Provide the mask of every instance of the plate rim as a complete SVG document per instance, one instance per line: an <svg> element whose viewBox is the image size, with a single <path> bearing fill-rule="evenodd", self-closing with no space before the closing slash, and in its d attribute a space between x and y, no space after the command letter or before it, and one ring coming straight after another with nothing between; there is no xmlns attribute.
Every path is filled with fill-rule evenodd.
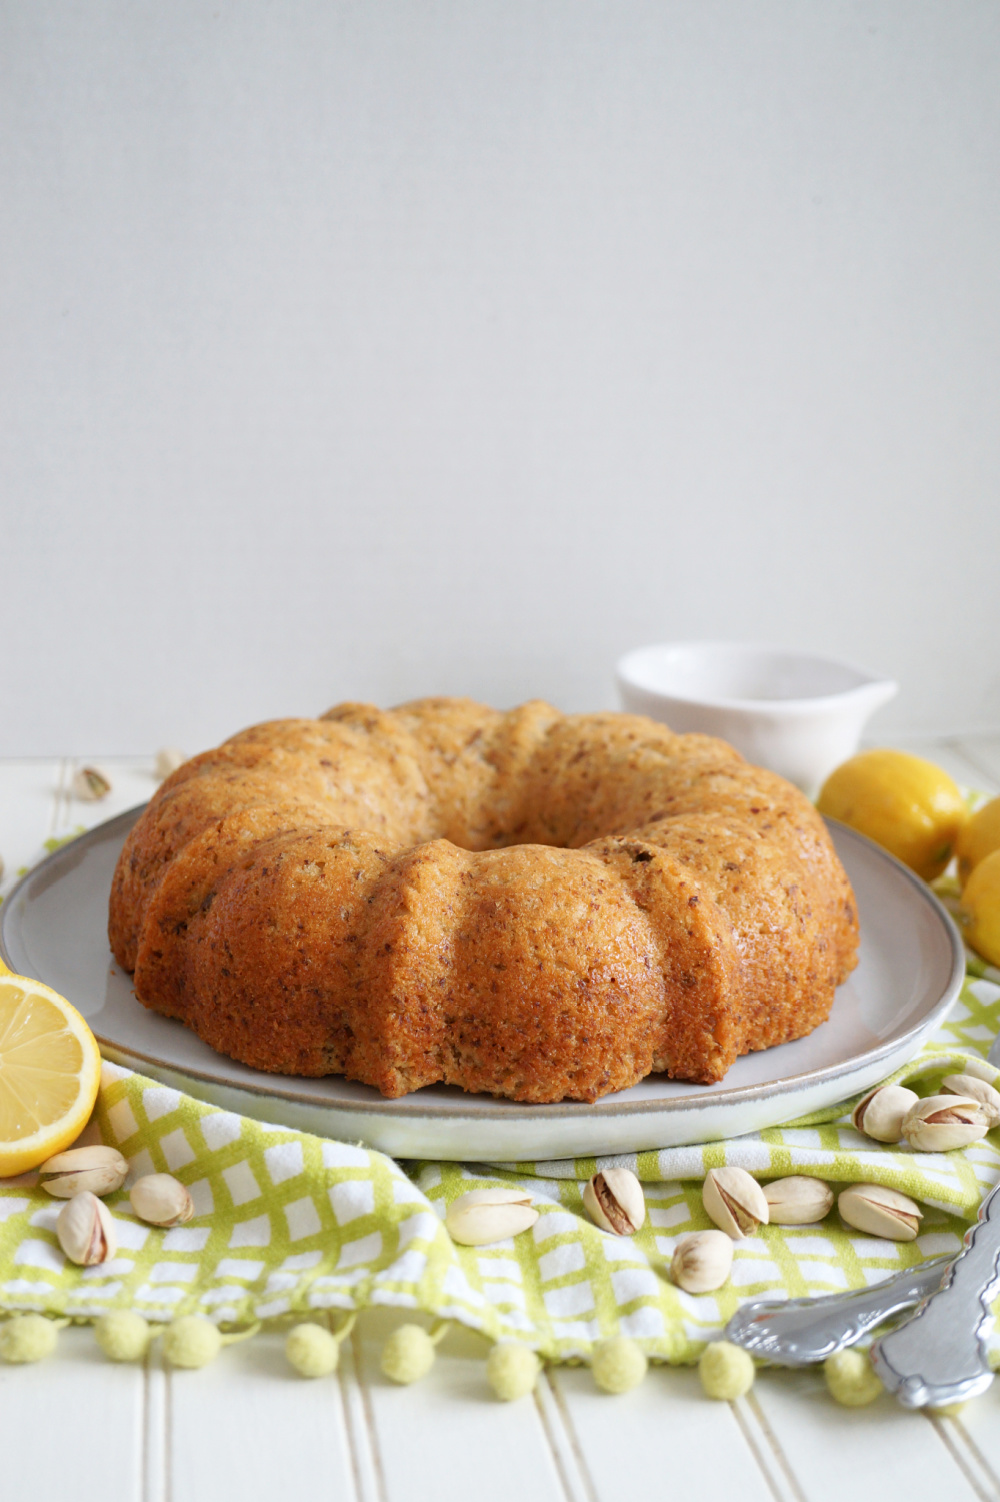
<svg viewBox="0 0 1000 1502"><path fill-rule="evenodd" d="M837 1064L825 1065L774 1081L723 1088L711 1093L638 1101L557 1102L542 1104L511 1102L491 1107L481 1105L463 1112L460 1099L452 1107L435 1103L418 1091L393 1099L382 1096L373 1088L339 1075L323 1076L371 1090L372 1101L334 1100L309 1093L309 1077L274 1076L275 1087L220 1076L201 1067L162 1059L107 1038L91 1023L97 1041L120 1055L186 1075L194 1080L240 1090L264 1099L271 1098L358 1115L384 1115L396 1121L433 1119L457 1123L466 1116L479 1122L515 1123L514 1110L534 1121L558 1121L589 1118L641 1117L654 1114L684 1115L689 1112L733 1107L795 1093L868 1067L914 1043L944 1017L958 995L966 976L965 950L958 927L938 897L920 877L882 847L841 821L826 819L829 825L901 874L943 927L951 950L950 974L939 998L907 1031ZM147 804L141 804L116 815L53 850L20 877L0 907L0 957L10 965L6 929L24 888L47 872L58 870L70 852L78 853L132 827ZM292 1078L301 1080L301 1086L292 1090L277 1083ZM469 1098L482 1102L489 1098L477 1093Z"/></svg>

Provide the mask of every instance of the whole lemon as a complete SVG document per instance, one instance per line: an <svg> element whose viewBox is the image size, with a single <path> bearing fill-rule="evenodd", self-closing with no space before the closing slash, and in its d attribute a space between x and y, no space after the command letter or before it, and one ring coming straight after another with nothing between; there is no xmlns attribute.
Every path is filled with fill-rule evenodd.
<svg viewBox="0 0 1000 1502"><path fill-rule="evenodd" d="M995 850L1000 849L1000 797L995 797L972 815L960 832L956 844L960 880L964 886L975 867Z"/></svg>
<svg viewBox="0 0 1000 1502"><path fill-rule="evenodd" d="M932 763L903 751L881 748L861 752L838 767L825 782L816 804L821 813L847 824L879 843L928 882L942 873L954 852L956 840L969 815L965 802L952 777Z"/></svg>
<svg viewBox="0 0 1000 1502"><path fill-rule="evenodd" d="M991 964L1000 967L1000 848L988 855L975 866L962 893L962 917L964 924L964 935L969 944Z"/></svg>

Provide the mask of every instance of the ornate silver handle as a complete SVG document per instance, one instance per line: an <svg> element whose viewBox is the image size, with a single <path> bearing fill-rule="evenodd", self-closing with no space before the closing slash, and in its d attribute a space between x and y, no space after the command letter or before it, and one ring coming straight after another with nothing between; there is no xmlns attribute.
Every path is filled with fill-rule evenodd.
<svg viewBox="0 0 1000 1502"><path fill-rule="evenodd" d="M951 1262L950 1258L937 1258L889 1277L874 1287L840 1294L795 1299L781 1302L759 1299L745 1303L726 1325L726 1338L759 1357L779 1365L795 1367L814 1364L846 1346L852 1345L889 1317L926 1299L938 1288Z"/></svg>
<svg viewBox="0 0 1000 1502"><path fill-rule="evenodd" d="M993 1323L991 1304L1000 1289L1000 1184L982 1201L977 1222L966 1234L963 1249L952 1262L939 1289L929 1295L912 1316L872 1346L872 1362L883 1383L906 1407L940 1406L970 1398L984 1391L994 1379L986 1355L986 1337Z"/></svg>

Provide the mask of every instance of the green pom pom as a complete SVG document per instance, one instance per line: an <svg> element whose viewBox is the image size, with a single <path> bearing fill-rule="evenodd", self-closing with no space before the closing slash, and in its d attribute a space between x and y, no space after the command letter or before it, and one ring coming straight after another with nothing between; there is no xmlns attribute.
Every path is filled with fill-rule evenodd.
<svg viewBox="0 0 1000 1502"><path fill-rule="evenodd" d="M428 1373L434 1363L435 1355L434 1344L426 1330L419 1326L407 1324L397 1328L388 1339L383 1349L381 1363L382 1372L392 1380L401 1384L408 1384L418 1380Z"/></svg>
<svg viewBox="0 0 1000 1502"><path fill-rule="evenodd" d="M732 1401L749 1391L754 1382L755 1370L752 1358L744 1349L726 1341L719 1341L709 1344L699 1360L699 1374L704 1391L709 1398L725 1401Z"/></svg>
<svg viewBox="0 0 1000 1502"><path fill-rule="evenodd" d="M172 1365L190 1369L197 1369L205 1366L218 1355L222 1342L220 1332L212 1322L202 1316L190 1315L173 1320L163 1335L163 1352Z"/></svg>
<svg viewBox="0 0 1000 1502"><path fill-rule="evenodd" d="M150 1330L147 1321L140 1315L131 1311L117 1311L101 1316L95 1323L94 1332L98 1345L108 1358L117 1362L128 1362L141 1360L145 1354L150 1340Z"/></svg>
<svg viewBox="0 0 1000 1502"><path fill-rule="evenodd" d="M864 1353L855 1349L844 1349L826 1358L823 1368L827 1386L835 1401L846 1406L863 1406L875 1400L883 1390L882 1384Z"/></svg>
<svg viewBox="0 0 1000 1502"><path fill-rule="evenodd" d="M603 1391L616 1394L628 1391L643 1381L647 1370L647 1360L641 1348L635 1341L623 1336L615 1336L596 1343L591 1360L591 1370L595 1382Z"/></svg>
<svg viewBox="0 0 1000 1502"><path fill-rule="evenodd" d="M14 1317L0 1326L0 1358L9 1363L31 1363L39 1361L52 1354L57 1344L57 1329L51 1321L38 1314L31 1313Z"/></svg>
<svg viewBox="0 0 1000 1502"><path fill-rule="evenodd" d="M336 1370L339 1357L339 1346L330 1331L316 1323L306 1322L295 1326L288 1335L285 1346L286 1357L295 1370L305 1377L316 1378L328 1375Z"/></svg>
<svg viewBox="0 0 1000 1502"><path fill-rule="evenodd" d="M505 1342L493 1346L487 1359L486 1372L489 1383L498 1398L505 1401L512 1401L527 1395L534 1389L540 1369L540 1362L535 1352L522 1342Z"/></svg>
<svg viewBox="0 0 1000 1502"><path fill-rule="evenodd" d="M935 1407L927 1407L926 1412L935 1417L954 1418L961 1414L968 1406L969 1400L963 1400Z"/></svg>

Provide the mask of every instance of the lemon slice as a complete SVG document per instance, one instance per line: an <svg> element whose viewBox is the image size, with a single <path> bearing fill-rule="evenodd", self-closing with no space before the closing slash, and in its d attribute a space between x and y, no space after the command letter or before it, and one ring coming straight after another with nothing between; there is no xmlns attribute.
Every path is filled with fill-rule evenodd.
<svg viewBox="0 0 1000 1502"><path fill-rule="evenodd" d="M34 1167L73 1143L86 1125L95 1103L100 1081L101 1061L97 1044L84 1018L64 999L42 983L5 971L0 976L0 1178L16 1175Z"/></svg>

